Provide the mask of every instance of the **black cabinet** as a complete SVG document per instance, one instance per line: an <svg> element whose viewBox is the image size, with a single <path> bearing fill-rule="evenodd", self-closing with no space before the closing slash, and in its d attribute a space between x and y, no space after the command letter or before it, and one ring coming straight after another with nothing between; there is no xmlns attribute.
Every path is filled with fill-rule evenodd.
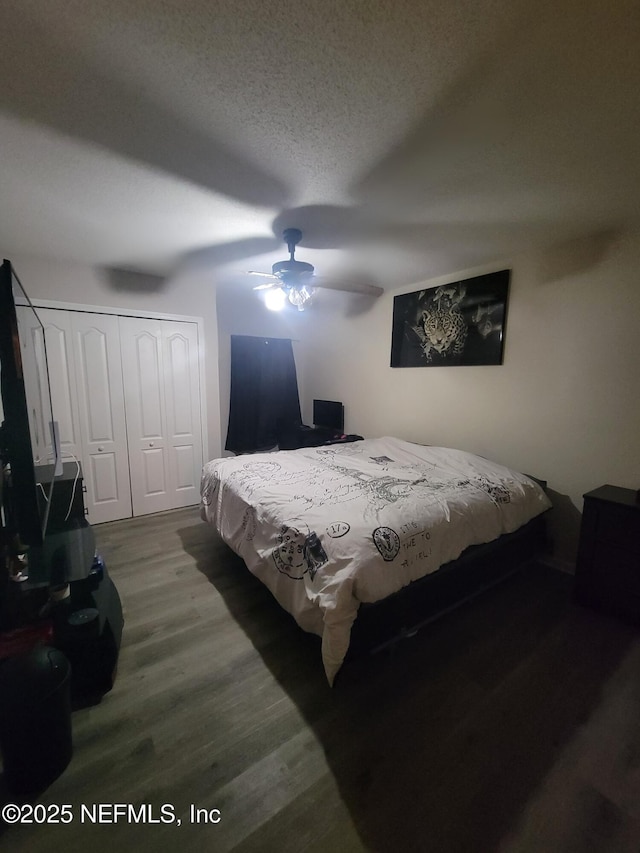
<svg viewBox="0 0 640 853"><path fill-rule="evenodd" d="M635 490L606 485L584 495L584 504L575 580L575 595L579 602L626 618L640 624L640 501Z"/></svg>

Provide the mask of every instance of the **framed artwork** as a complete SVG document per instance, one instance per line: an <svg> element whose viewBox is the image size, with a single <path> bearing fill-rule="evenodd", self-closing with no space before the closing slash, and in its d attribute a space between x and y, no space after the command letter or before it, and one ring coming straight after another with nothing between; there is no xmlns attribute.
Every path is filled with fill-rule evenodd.
<svg viewBox="0 0 640 853"><path fill-rule="evenodd" d="M490 365L502 365L510 269L397 296L394 300L391 359L391 367L412 367Z"/></svg>

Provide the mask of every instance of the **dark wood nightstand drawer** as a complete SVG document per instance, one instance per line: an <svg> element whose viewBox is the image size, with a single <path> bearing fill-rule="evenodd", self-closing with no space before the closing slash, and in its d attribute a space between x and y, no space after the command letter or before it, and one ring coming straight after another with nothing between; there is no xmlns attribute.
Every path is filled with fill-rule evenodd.
<svg viewBox="0 0 640 853"><path fill-rule="evenodd" d="M595 533L596 539L618 545L640 555L640 513L631 509L610 505L601 507L598 517Z"/></svg>

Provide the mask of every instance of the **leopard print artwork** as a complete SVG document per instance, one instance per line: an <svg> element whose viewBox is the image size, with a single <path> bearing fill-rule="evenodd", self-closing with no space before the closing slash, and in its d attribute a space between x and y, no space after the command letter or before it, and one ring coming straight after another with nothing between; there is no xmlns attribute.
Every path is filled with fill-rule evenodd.
<svg viewBox="0 0 640 853"><path fill-rule="evenodd" d="M437 289L430 305L423 310L421 315L419 332L422 339L422 349L427 361L432 361L434 352L440 355L453 356L459 356L463 353L468 331L467 324L460 310L460 304L465 295L466 288L462 287L450 288L442 287Z"/></svg>
<svg viewBox="0 0 640 853"><path fill-rule="evenodd" d="M433 310L423 312L422 319L422 326L425 338L421 346L428 362L432 360L434 351L441 355L457 356L462 354L467 336L467 326L463 317L458 309L452 309L446 310L438 308Z"/></svg>

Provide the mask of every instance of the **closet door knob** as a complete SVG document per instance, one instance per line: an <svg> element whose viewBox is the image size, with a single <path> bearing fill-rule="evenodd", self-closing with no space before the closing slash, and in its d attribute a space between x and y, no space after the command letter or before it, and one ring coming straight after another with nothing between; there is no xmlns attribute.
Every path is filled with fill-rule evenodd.
<svg viewBox="0 0 640 853"><path fill-rule="evenodd" d="M153 447L154 446L154 442L149 442L149 447Z"/></svg>
<svg viewBox="0 0 640 853"><path fill-rule="evenodd" d="M99 452L102 452L103 451L103 447L101 446L99 446L98 449Z"/></svg>

